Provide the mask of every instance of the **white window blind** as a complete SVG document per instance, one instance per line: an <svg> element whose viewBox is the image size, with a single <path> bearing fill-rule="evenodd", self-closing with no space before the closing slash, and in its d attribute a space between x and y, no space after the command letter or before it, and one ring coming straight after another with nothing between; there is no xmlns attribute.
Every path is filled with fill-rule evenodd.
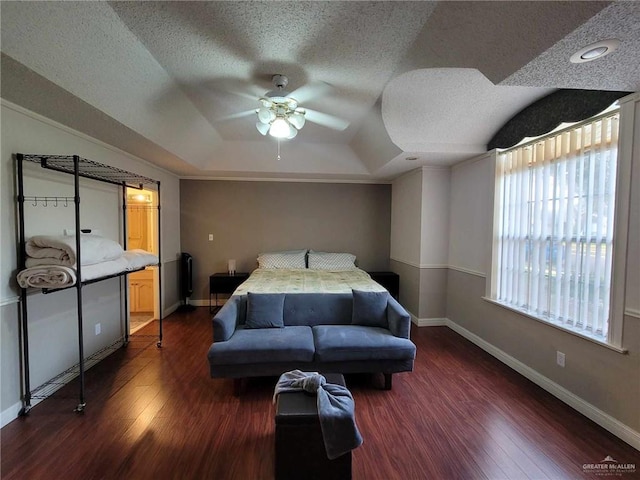
<svg viewBox="0 0 640 480"><path fill-rule="evenodd" d="M502 153L498 158L497 185L499 200L497 234L497 277L494 292L497 301L557 325L603 340L607 340L612 271L612 258L619 113L604 116Z"/></svg>

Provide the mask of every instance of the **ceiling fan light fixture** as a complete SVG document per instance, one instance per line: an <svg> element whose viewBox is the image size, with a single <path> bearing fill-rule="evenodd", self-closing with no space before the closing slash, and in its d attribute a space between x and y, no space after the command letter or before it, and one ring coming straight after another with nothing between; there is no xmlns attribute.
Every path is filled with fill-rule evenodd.
<svg viewBox="0 0 640 480"><path fill-rule="evenodd" d="M298 132L298 130L292 126L290 124L290 130L289 135L285 138L288 140L290 140L296 137Z"/></svg>
<svg viewBox="0 0 640 480"><path fill-rule="evenodd" d="M256 127L259 132L264 136L269 132L270 128L270 124L268 123L264 123L260 121L259 121L257 122L256 123Z"/></svg>
<svg viewBox="0 0 640 480"><path fill-rule="evenodd" d="M299 107L299 103L293 96L302 95L301 100L304 102L311 98L310 91L319 89L316 87L301 87L290 93L284 90L288 83L288 78L283 75L273 75L272 82L277 89L268 92L258 99L260 103L258 108L254 110L258 119L257 127L262 135L265 129L258 124L263 124L267 126L269 135L279 139L293 139L308 121L336 130L344 130L349 126L349 122L334 116L313 110ZM322 84L322 91L326 90L326 84Z"/></svg>
<svg viewBox="0 0 640 480"><path fill-rule="evenodd" d="M257 110L258 120L264 124L268 124L274 120L275 120L276 116L276 114L270 109L263 107L262 107Z"/></svg>
<svg viewBox="0 0 640 480"><path fill-rule="evenodd" d="M304 125L306 111L298 107L298 103L284 88L288 83L287 77L282 75L274 75L272 80L277 89L267 92L264 96L259 99L260 103L260 107L255 110L258 120L256 127L262 135L269 133L269 135L279 139L293 139Z"/></svg>
<svg viewBox="0 0 640 480"><path fill-rule="evenodd" d="M288 97L285 96L289 93L288 92L280 91L271 91L266 93L266 97L273 103L277 103L284 104L287 102Z"/></svg>
<svg viewBox="0 0 640 480"><path fill-rule="evenodd" d="M276 138L287 138L291 135L291 131L293 128L289 123L284 117L277 117L271 124L269 131L270 135Z"/></svg>
<svg viewBox="0 0 640 480"><path fill-rule="evenodd" d="M289 117L289 121L295 128L299 130L300 129L304 126L305 122L305 120L304 113L296 111Z"/></svg>

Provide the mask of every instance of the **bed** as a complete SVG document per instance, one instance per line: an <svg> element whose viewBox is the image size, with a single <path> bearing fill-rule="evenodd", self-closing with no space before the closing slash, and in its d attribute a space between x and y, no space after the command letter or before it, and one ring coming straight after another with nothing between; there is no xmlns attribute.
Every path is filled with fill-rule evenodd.
<svg viewBox="0 0 640 480"><path fill-rule="evenodd" d="M346 270L283 269L272 269L258 268L251 273L250 277L235 290L234 295L245 295L249 292L257 293L350 293L355 290L374 292L385 292L385 288L373 280L368 273L358 268Z"/></svg>
<svg viewBox="0 0 640 480"><path fill-rule="evenodd" d="M338 294L350 293L354 290L369 292L386 292L385 288L373 280L369 274L355 265L356 256L348 253L319 252L303 249L277 252L261 253L257 258L258 268L252 272L249 278L237 287L232 295L245 295L250 292L255 293L315 293Z"/></svg>
<svg viewBox="0 0 640 480"><path fill-rule="evenodd" d="M75 236L51 236L40 235L29 238L25 247L26 255L25 268L18 273L16 279L21 288L33 288L52 289L65 288L75 285L78 280L78 276L76 243ZM158 264L158 257L150 252L138 249L125 251L117 242L98 235L88 234L83 234L80 241L81 255L80 281L84 283L103 278L143 269L147 266Z"/></svg>

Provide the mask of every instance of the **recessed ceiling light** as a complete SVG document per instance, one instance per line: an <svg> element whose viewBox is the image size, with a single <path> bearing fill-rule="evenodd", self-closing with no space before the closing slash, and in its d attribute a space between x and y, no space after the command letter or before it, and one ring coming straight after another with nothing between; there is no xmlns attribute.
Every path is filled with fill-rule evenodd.
<svg viewBox="0 0 640 480"><path fill-rule="evenodd" d="M606 53L609 49L607 47L603 46L599 46L599 47L594 48L587 51L583 53L580 57L581 59L586 60L591 60L601 56Z"/></svg>
<svg viewBox="0 0 640 480"><path fill-rule="evenodd" d="M570 61L573 63L583 63L595 60L614 52L618 48L620 41L616 39L608 39L591 44L584 47L579 50L570 57Z"/></svg>
<svg viewBox="0 0 640 480"><path fill-rule="evenodd" d="M411 156L404 158L409 161L414 161L418 159L418 157L414 156Z"/></svg>

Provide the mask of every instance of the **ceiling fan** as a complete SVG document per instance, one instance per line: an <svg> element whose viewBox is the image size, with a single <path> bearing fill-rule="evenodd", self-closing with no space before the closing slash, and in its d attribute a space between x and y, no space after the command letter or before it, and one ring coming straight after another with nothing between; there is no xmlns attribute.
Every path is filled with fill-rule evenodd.
<svg viewBox="0 0 640 480"><path fill-rule="evenodd" d="M328 91L331 87L325 83L321 83L304 86L292 92L284 90L290 81L286 75L277 74L272 77L274 89L257 98L259 104L258 108L234 114L223 119L238 118L255 114L257 117L256 128L263 135L269 135L279 139L293 139L303 127L307 121L337 130L344 130L349 126L349 122L338 117L300 106L300 104Z"/></svg>

